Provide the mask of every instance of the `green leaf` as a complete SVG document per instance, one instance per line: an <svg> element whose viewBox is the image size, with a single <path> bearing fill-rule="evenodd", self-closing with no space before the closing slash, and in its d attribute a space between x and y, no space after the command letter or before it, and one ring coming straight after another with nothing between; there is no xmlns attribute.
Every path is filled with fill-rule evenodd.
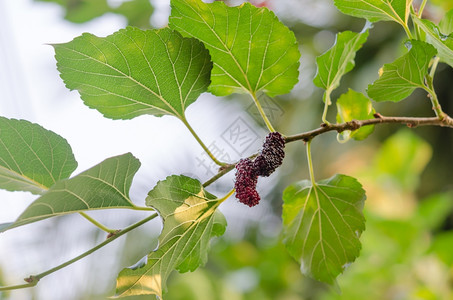
<svg viewBox="0 0 453 300"><path fill-rule="evenodd" d="M65 139L53 132L45 129L39 125L25 120L8 119L0 116L0 188L12 191L28 191L34 194L41 194L58 181L69 177L76 168L77 164L70 146Z"/></svg>
<svg viewBox="0 0 453 300"><path fill-rule="evenodd" d="M326 89L325 100L330 98L330 93L339 86L342 76L352 70L355 64L354 60L356 53L366 41L368 36L368 27L366 26L363 32L358 33L347 31L337 34L335 44L327 51L316 59L318 68L317 74L313 81L316 86ZM328 104L331 104L328 99Z"/></svg>
<svg viewBox="0 0 453 300"><path fill-rule="evenodd" d="M255 94L260 90L271 96L288 93L298 81L298 71L300 55L294 33L281 23L274 14L266 8L257 8L249 3L245 3L237 7L229 7L221 1L210 3L204 3L199 0L171 0L172 9L169 26L187 36L194 37L202 41L209 50L214 64L211 76L212 82L209 89L214 95L223 96L235 93L248 93Z"/></svg>
<svg viewBox="0 0 453 300"><path fill-rule="evenodd" d="M147 264L139 264L131 268L127 268L121 271L117 280L117 296L127 296L147 294L155 294L162 298L162 293L166 288L166 281L170 273L175 269L181 272L193 271L200 265L206 264L209 241L212 237L222 235L226 227L225 217L217 209L218 205L226 198L219 199L205 191L199 181L185 176L173 176L167 177L164 181L160 181L149 193L147 199L147 205L151 206L158 211L163 220L163 229L160 235L158 248L147 256Z"/></svg>
<svg viewBox="0 0 453 300"><path fill-rule="evenodd" d="M441 61L446 63L453 67L453 34L447 35L442 34L437 26L431 21L414 17L413 19L414 23L418 25L420 29L422 29L426 34L426 40L436 48L438 52L438 55Z"/></svg>
<svg viewBox="0 0 453 300"><path fill-rule="evenodd" d="M445 35L449 35L449 34L453 33L453 9L451 9L451 10L447 12L443 19L439 22L439 26L440 32L441 32Z"/></svg>
<svg viewBox="0 0 453 300"><path fill-rule="evenodd" d="M334 2L337 8L343 13L354 17L365 18L371 22L386 21L394 21L401 24L407 24L407 20L409 15L412 0L335 0Z"/></svg>
<svg viewBox="0 0 453 300"><path fill-rule="evenodd" d="M301 270L304 275L329 284L336 284L336 277L351 263L358 257L361 247L359 238L365 227L365 220L362 212L366 195L361 185L355 178L338 174L328 179L320 181L314 185L308 180L301 181L286 188L283 194L283 228L284 242L289 252L301 265Z"/></svg>
<svg viewBox="0 0 453 300"><path fill-rule="evenodd" d="M349 89L348 92L340 96L336 103L337 107L337 122L340 123L348 122L354 120L362 120L373 119L375 111L370 100L362 94L351 89ZM363 140L374 131L374 125L370 126L365 126L356 130L352 132L349 131L340 133L345 139L351 138L351 137L357 140Z"/></svg>
<svg viewBox="0 0 453 300"><path fill-rule="evenodd" d="M130 152L122 155L109 158L95 166L72 178L59 181L27 208L12 225L2 230L9 229L52 217L83 211L92 210L114 208L130 208L134 206L128 195L133 177L140 166L140 162Z"/></svg>
<svg viewBox="0 0 453 300"><path fill-rule="evenodd" d="M147 114L160 116L167 114L183 119L185 108L195 101L202 92L206 91L209 81L210 71L212 66L209 54L202 44L194 39L183 38L180 34L167 28L159 30L148 30L144 31L133 27L128 27L102 39L87 33L68 43L54 45L56 53L57 66L66 85L70 89L78 90L86 105L97 109L107 117L114 119L130 119L140 115Z"/></svg>
<svg viewBox="0 0 453 300"><path fill-rule="evenodd" d="M415 89L419 88L426 89L425 84L425 76L427 76L429 64L432 58L436 53L436 49L431 45L421 41L412 40L407 43L410 52L397 59L392 63L384 65L381 76L374 83L369 85L367 91L369 96L376 101L391 101L398 102L409 96Z"/></svg>

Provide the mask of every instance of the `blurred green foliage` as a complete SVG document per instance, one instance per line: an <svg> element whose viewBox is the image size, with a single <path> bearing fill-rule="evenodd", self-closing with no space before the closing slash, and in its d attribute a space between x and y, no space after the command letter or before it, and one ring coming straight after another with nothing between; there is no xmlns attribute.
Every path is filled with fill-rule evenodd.
<svg viewBox="0 0 453 300"><path fill-rule="evenodd" d="M90 21L107 13L113 13L122 15L127 19L128 25L144 28L151 28L150 19L154 9L149 0L134 0L124 1L118 6L110 5L114 1L100 0L34 0L40 2L50 2L58 4L65 10L65 19L71 22L78 23L82 23Z"/></svg>
<svg viewBox="0 0 453 300"><path fill-rule="evenodd" d="M374 300L453 299L453 169L453 133L451 129L432 127L399 130L399 125L376 126L375 132L362 142L353 141L339 145L332 134L321 135L312 145L317 178L326 178L337 172L357 177L367 192L365 211L367 223L361 239L363 246L360 257L339 278L340 294L317 282L303 277L296 262L289 256L279 237L262 235L258 224L250 225L245 236L239 240L227 235L214 241L207 266L188 274L172 273L166 300L240 299L299 300L361 299ZM322 31L326 38L344 30L361 31L364 21L337 13L331 21L317 27L308 24L302 19L294 19L284 15L279 16L295 33L300 45L302 54L302 83L304 90L276 98L285 113L276 124L281 132L290 134L308 130L318 127L323 106L321 89L317 89L309 82L315 75L314 58L329 48L334 39L322 41L329 46L322 50L316 41ZM368 40L357 54L355 68L342 79L341 86L332 95L333 102L350 87L363 93L367 85L378 77L378 70L385 63L391 62L401 54L404 32L396 24L381 21L372 28ZM136 0L126 2L114 9L104 0L35 0L58 3L65 8L67 20L78 23L85 22L109 12L123 14L131 26L148 27L153 8L148 0ZM305 149L302 144L287 146L287 155L282 169L286 167L289 171L273 177L276 185L273 193L263 200L271 202L273 210L266 212L281 215L281 192L286 186L295 181L308 178L305 160ZM425 116L431 107L425 93L417 91L401 103L374 103L374 109L383 115L404 116ZM452 69L444 64L440 64L434 80L436 91L444 111L453 116ZM425 11L429 17L453 8L453 1L432 0ZM124 248L123 256L140 255L137 246L144 237L138 235L135 240L128 237L127 245L136 245L132 255L128 246ZM80 299L98 299L98 296L84 295ZM330 109L329 121L334 119L335 109ZM265 2L272 6L280 5L276 0ZM317 1L307 1L306 10ZM132 297L132 299L151 299L147 297Z"/></svg>
<svg viewBox="0 0 453 300"><path fill-rule="evenodd" d="M301 275L298 266L287 253L278 237L267 237L262 235L257 227L249 231L245 239L240 241L223 238L214 243L208 266L189 276L182 274L174 274L166 299L176 300L209 299L262 299L301 300L316 299L325 300L340 299L357 300L366 298L370 300L397 299L405 300L422 299L453 299L453 230L445 229L446 221L453 211L453 192L448 192L435 194L425 199L419 199L416 193L420 180L420 175L428 162L432 151L429 145L409 129L402 129L387 139L366 163L349 171L364 182L368 195L365 211L367 228L361 238L363 248L359 257L338 279L341 293ZM370 158L367 151L360 154L355 153L357 160Z"/></svg>

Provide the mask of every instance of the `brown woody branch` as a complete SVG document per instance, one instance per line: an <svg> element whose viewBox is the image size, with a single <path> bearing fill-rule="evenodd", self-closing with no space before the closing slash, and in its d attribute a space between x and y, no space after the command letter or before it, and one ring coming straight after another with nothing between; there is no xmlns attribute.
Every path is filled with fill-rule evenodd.
<svg viewBox="0 0 453 300"><path fill-rule="evenodd" d="M404 124L411 128L419 126L429 126L427 125L436 126L449 127L453 128L453 119L447 115L443 116L442 120L437 117L386 117L376 113L374 115L375 119L361 120L352 120L352 121L339 124L322 124L321 127L314 130L291 136L285 137L285 142L287 143L299 140L308 141L321 134L331 131L336 131L340 133L347 130L354 131L364 126L382 124Z"/></svg>
<svg viewBox="0 0 453 300"><path fill-rule="evenodd" d="M353 131L365 126L381 124L404 124L410 128L414 128L418 126L437 126L453 128L453 118L445 114L441 120L439 117L386 117L376 113L374 115L375 119L361 120L354 120L339 124L327 124L323 123L319 128L307 132L285 137L285 143L288 143L300 140L307 142L319 135L331 131L335 131L339 133L349 130ZM205 188L235 168L236 163L232 163L221 167L218 173L208 180L203 185ZM254 154L250 158L254 157L258 154Z"/></svg>

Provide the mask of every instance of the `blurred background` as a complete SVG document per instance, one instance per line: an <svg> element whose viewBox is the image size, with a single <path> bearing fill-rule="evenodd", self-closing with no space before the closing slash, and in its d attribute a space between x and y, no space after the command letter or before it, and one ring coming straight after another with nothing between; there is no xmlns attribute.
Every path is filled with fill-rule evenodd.
<svg viewBox="0 0 453 300"><path fill-rule="evenodd" d="M258 188L263 199L258 207L251 208L238 204L233 196L220 207L229 224L225 235L213 241L207 266L189 274L172 273L166 299L197 300L226 299L230 300L255 299L299 300L306 299L453 299L453 130L435 127L405 128L399 125L381 125L364 141L339 144L334 133L324 134L314 140L312 147L316 179L320 180L341 172L358 178L367 192L365 212L368 226L361 239L363 246L360 257L338 279L341 295L322 284L301 276L298 264L287 254L280 241L282 192L290 183L308 178L305 148L302 142L288 144L284 165L273 175L259 181ZM53 49L49 44L68 42L85 31L103 37L129 25L146 29L165 27L170 10L169 0L0 0L0 115L35 122L67 139L79 164L76 175L110 156L131 152L143 163L131 187L131 199L142 206L147 193L157 182L172 174L184 174L205 181L218 171L177 118L144 116L127 121L104 119L100 113L85 106L77 93L66 89L57 72ZM302 55L299 82L291 93L271 99L262 94L260 99L268 117L279 131L288 135L317 128L321 121L323 91L311 84L316 72L315 58L331 47L338 32L346 30L361 31L365 21L340 14L330 0L255 0L254 5L268 7L296 34ZM116 276L121 269L133 264L156 247L161 225L160 220L154 220L78 262L45 278L34 288L0 293L0 299L72 300L105 299L114 294ZM0 285L20 284L24 278L51 268L87 250L105 239L105 234L78 215L69 215L23 226L0 234ZM188 120L213 152L223 161L233 161L256 152L260 147L266 132L250 99L242 95L221 98L205 94L186 111ZM355 69L342 79L342 85L333 95L334 100L349 88L362 92L377 76L381 66L392 61L403 53L404 32L396 23L381 22L374 25L367 42L357 55ZM418 91L400 103L374 103L376 111L384 115L405 116L431 116L431 105L425 93ZM0 191L0 223L12 222L36 198L28 193ZM440 63L435 79L435 87L444 111L453 116L453 70ZM109 210L88 213L112 228L122 228L144 217L147 213ZM438 21L453 4L451 0L431 0L425 10L427 18ZM207 189L220 197L233 187L233 171ZM333 105L327 118L333 122L336 113ZM233 6L244 1L225 1ZM133 299L154 299L150 296Z"/></svg>

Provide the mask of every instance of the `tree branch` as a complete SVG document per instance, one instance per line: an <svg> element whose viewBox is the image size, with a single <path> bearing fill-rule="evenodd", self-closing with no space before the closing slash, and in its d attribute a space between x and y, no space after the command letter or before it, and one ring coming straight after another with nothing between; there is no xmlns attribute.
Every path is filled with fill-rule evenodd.
<svg viewBox="0 0 453 300"><path fill-rule="evenodd" d="M410 128L414 128L420 126L437 126L453 128L453 119L445 113L443 119L436 117L389 117L383 116L378 113L374 114L375 119L361 120L352 120L352 121L339 124L329 124L323 123L319 128L299 134L285 137L285 143L288 143L300 140L307 142L317 136L330 131L335 131L339 133L348 130L353 131L365 126L383 124L404 124ZM204 183L203 188L208 186L235 168L237 162L222 166L219 170L219 172ZM254 158L258 154L253 154L249 158Z"/></svg>
<svg viewBox="0 0 453 300"><path fill-rule="evenodd" d="M331 131L336 131L340 133L347 130L356 130L364 126L382 124L404 124L411 128L419 126L440 126L453 128L453 119L447 115L441 120L437 117L420 118L416 117L386 117L376 113L374 119L362 120L352 120L352 121L339 124L322 124L321 127L314 130L291 136L285 137L285 142L287 143L299 140L308 141L321 134Z"/></svg>
<svg viewBox="0 0 453 300"><path fill-rule="evenodd" d="M19 285L5 286L0 286L0 291L4 291L32 287L38 284L39 280L71 264L76 262L81 259L87 256L101 248L134 229L157 217L159 214L155 213L123 229L112 234L109 234L108 238L103 242L76 257L57 266L53 268L41 273L37 275L32 275L24 279L28 283Z"/></svg>

